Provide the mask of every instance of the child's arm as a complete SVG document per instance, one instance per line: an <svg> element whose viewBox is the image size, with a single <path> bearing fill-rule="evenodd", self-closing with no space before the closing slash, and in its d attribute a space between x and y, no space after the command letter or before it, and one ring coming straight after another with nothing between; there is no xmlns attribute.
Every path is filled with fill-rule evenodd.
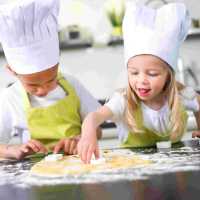
<svg viewBox="0 0 200 200"><path fill-rule="evenodd" d="M194 113L194 114L196 121L198 129L199 130L197 130L192 133L192 137L200 137L200 109L199 111ZM198 94L197 98L199 105L199 109L200 107L200 97Z"/></svg>
<svg viewBox="0 0 200 200"><path fill-rule="evenodd" d="M78 144L78 153L84 163L90 163L90 162L93 152L96 158L100 157L99 156L99 150L97 142L97 131L100 125L105 121L109 119L113 116L113 114L110 109L106 106L103 106L100 108L95 112L93 112L89 113L83 122L82 127L82 131L81 138Z"/></svg>
<svg viewBox="0 0 200 200"><path fill-rule="evenodd" d="M81 135L78 135L73 137L61 139L53 148L53 151L55 154L61 151L62 150L65 154L69 155L73 155L77 154L77 145L80 139ZM102 135L102 133L101 128L98 128L97 131L97 138L100 139Z"/></svg>
<svg viewBox="0 0 200 200"><path fill-rule="evenodd" d="M192 133L192 137L200 137L200 113L200 109L199 109L199 111L195 112L194 111L194 115L195 117L198 130L197 130ZM183 90L186 86L185 86L181 83L180 82L176 82L177 87L179 91ZM197 95L197 99L199 106L199 108L200 108L200 99L200 95L197 94L196 97Z"/></svg>
<svg viewBox="0 0 200 200"><path fill-rule="evenodd" d="M99 127L98 126L97 133L97 139L101 139L102 137L102 129Z"/></svg>
<svg viewBox="0 0 200 200"><path fill-rule="evenodd" d="M30 140L25 144L17 145L1 144L0 147L0 157L7 158L13 158L18 160L22 159L26 156L35 153L39 152L46 153L48 152L46 148L45 148L43 144L36 140Z"/></svg>

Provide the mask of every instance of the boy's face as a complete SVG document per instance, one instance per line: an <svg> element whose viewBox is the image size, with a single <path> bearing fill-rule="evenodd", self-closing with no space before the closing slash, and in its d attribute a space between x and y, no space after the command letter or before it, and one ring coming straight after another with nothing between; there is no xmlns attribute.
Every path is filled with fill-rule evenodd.
<svg viewBox="0 0 200 200"><path fill-rule="evenodd" d="M146 102L146 103L158 100L168 79L169 75L169 67L167 64L157 57L150 55L140 55L134 57L129 60L128 65L128 78L130 86L141 100Z"/></svg>
<svg viewBox="0 0 200 200"><path fill-rule="evenodd" d="M40 97L46 96L50 91L56 88L57 84L57 79L58 65L55 66L44 71L38 72L39 73L30 74L26 75L16 74L17 77L21 82L27 92L32 95Z"/></svg>

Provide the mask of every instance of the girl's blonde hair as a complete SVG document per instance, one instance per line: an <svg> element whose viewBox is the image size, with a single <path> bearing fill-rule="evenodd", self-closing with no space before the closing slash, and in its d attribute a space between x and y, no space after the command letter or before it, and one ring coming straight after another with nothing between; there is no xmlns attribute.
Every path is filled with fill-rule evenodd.
<svg viewBox="0 0 200 200"><path fill-rule="evenodd" d="M181 114L182 110L181 101L179 95L179 90L183 89L184 87L183 85L179 84L176 82L174 73L169 67L168 69L169 73L168 80L167 78L166 84L163 89L163 95L166 95L168 99L168 104L171 111L170 120L170 131L171 129L170 138L173 142L174 141L181 137L184 132L184 128L185 128L183 121L183 115ZM124 90L123 94L125 95L126 103L126 107L124 115L125 115L125 121L128 126L130 130L136 133L143 133L143 131L137 124L136 117L133 115L137 112L135 112L140 106L140 101L135 93L129 84L128 83L128 87Z"/></svg>

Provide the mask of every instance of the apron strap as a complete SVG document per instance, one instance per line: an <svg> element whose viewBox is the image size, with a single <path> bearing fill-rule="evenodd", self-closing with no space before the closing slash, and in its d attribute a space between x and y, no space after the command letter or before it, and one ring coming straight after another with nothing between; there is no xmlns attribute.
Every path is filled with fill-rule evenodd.
<svg viewBox="0 0 200 200"><path fill-rule="evenodd" d="M21 83L22 98L25 110L27 111L31 106L29 98L29 96L26 91L23 87Z"/></svg>

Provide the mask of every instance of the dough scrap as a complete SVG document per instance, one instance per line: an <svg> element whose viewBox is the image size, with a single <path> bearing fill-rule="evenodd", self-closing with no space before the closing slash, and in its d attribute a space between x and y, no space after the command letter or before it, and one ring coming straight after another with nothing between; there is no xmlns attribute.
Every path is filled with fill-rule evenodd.
<svg viewBox="0 0 200 200"><path fill-rule="evenodd" d="M45 176L56 176L75 175L79 175L87 173L98 172L105 172L106 170L123 169L140 166L148 165L153 164L151 160L144 159L142 158L138 155L125 154L119 153L111 151L106 150L106 153L103 153L103 157L106 161L101 163L95 164L84 164L79 157L80 156L75 155L69 156L65 156L61 159L56 161L47 161L44 159L37 163L32 167L30 172L32 175Z"/></svg>

